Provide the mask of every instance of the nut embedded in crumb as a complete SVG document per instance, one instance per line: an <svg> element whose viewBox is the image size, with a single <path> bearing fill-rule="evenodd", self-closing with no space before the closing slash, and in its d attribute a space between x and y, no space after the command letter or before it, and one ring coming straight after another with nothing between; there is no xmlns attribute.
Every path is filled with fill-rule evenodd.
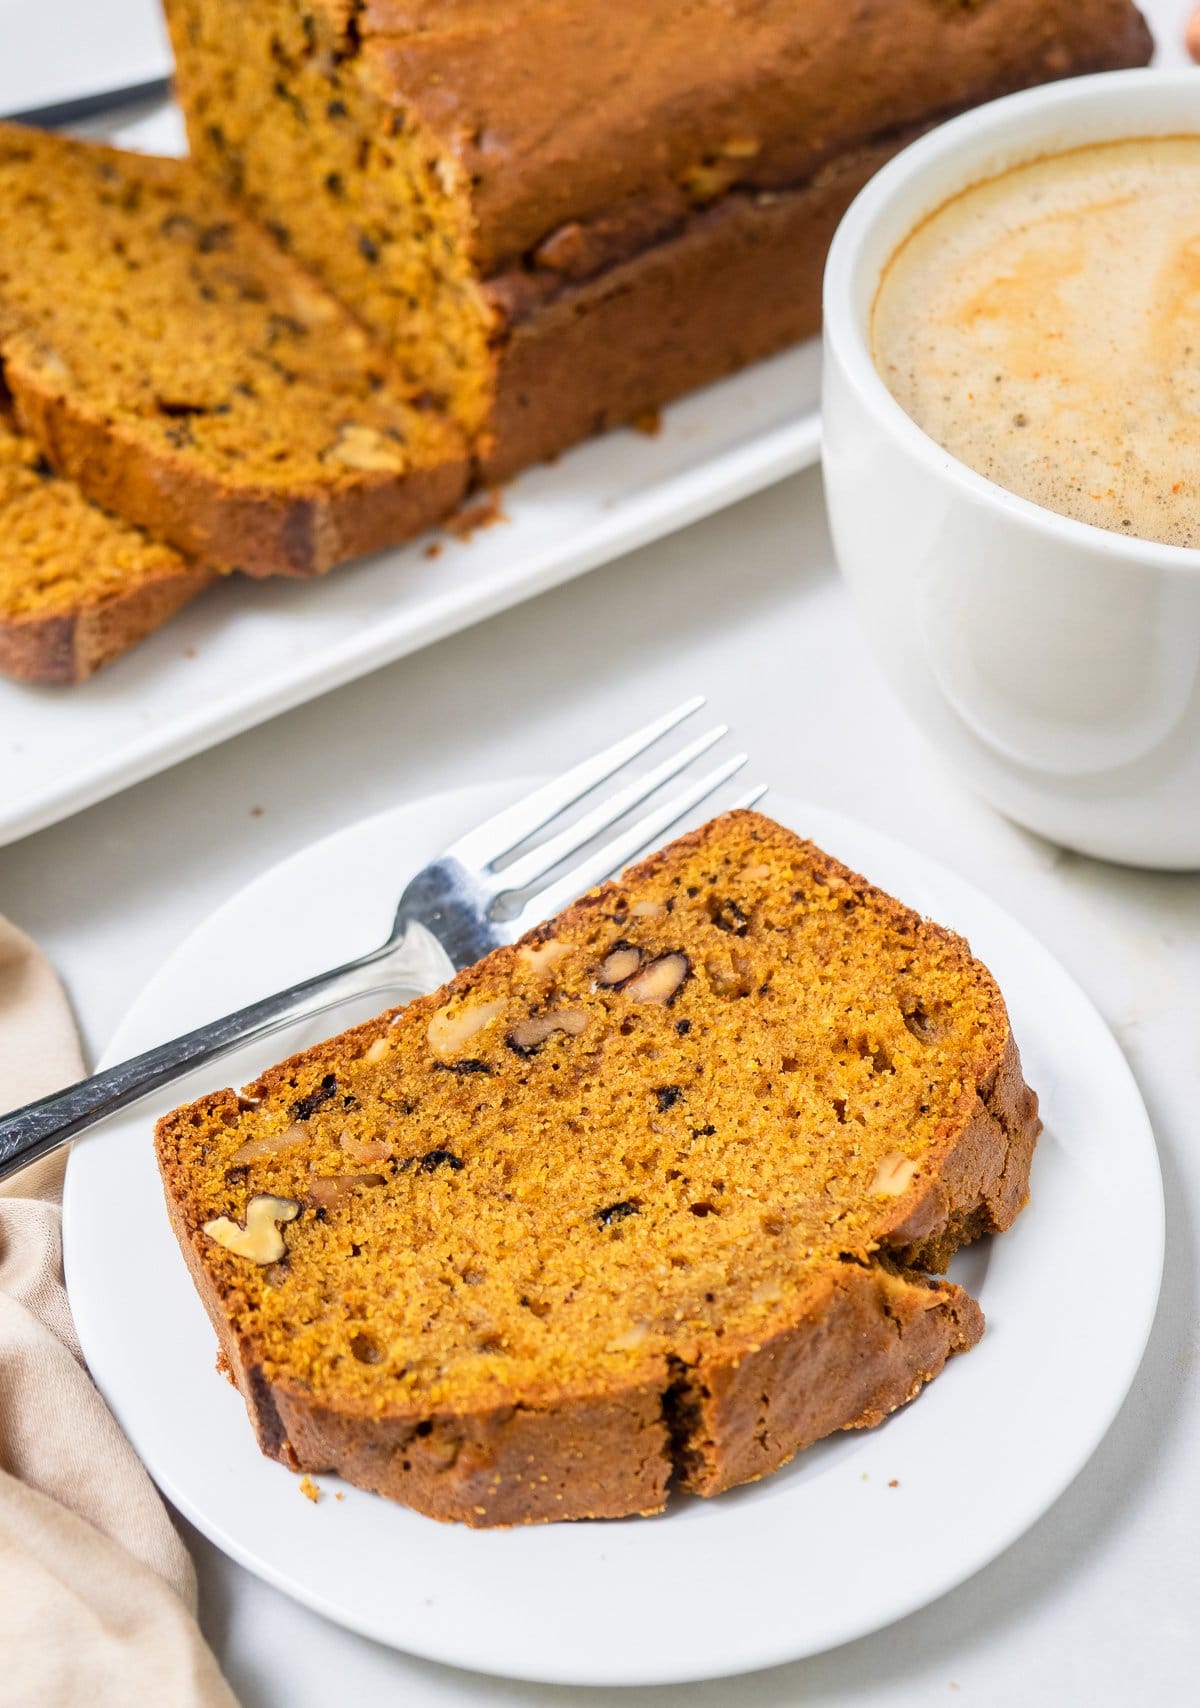
<svg viewBox="0 0 1200 1708"><path fill-rule="evenodd" d="M439 155L433 159L433 173L445 195L450 196L454 194L463 180L463 169L458 161L449 155Z"/></svg>
<svg viewBox="0 0 1200 1708"><path fill-rule="evenodd" d="M580 275L587 269L589 258L588 241L583 227L575 220L556 227L538 246L532 255L535 266L568 276Z"/></svg>
<svg viewBox="0 0 1200 1708"><path fill-rule="evenodd" d="M634 945L620 944L607 955L598 972L596 982L599 986L610 987L617 987L623 984L637 972L641 963L641 953Z"/></svg>
<svg viewBox="0 0 1200 1708"><path fill-rule="evenodd" d="M535 973L542 973L551 969L570 952L569 946L553 938L549 938L542 942L524 945L518 950L518 960L520 964Z"/></svg>
<svg viewBox="0 0 1200 1708"><path fill-rule="evenodd" d="M360 1138L348 1130L342 1132L339 1137L339 1146L352 1162L363 1164L375 1163L389 1159L393 1154L393 1147L383 1136Z"/></svg>
<svg viewBox="0 0 1200 1708"><path fill-rule="evenodd" d="M916 1163L899 1152L889 1152L880 1160L870 1187L873 1193L889 1196L899 1196L911 1183L917 1171Z"/></svg>
<svg viewBox="0 0 1200 1708"><path fill-rule="evenodd" d="M668 1004L673 1001L689 975L690 965L687 955L674 951L651 962L624 986L625 994L636 1001Z"/></svg>
<svg viewBox="0 0 1200 1708"><path fill-rule="evenodd" d="M406 466L406 455L402 445L389 439L377 430L360 424L351 423L341 427L337 441L323 453L323 461L336 463L351 469L367 472L379 471L398 472Z"/></svg>
<svg viewBox="0 0 1200 1708"><path fill-rule="evenodd" d="M605 1350L609 1352L623 1352L640 1350L650 1338L650 1329L646 1322L639 1319L624 1330L616 1335L607 1343Z"/></svg>
<svg viewBox="0 0 1200 1708"><path fill-rule="evenodd" d="M203 1223L203 1232L216 1243L238 1256L244 1257L260 1265L269 1265L284 1257L286 1246L280 1224L290 1222L299 1214L301 1206L295 1200L262 1193L250 1199L246 1208L245 1227L240 1226L229 1217L223 1216Z"/></svg>
<svg viewBox="0 0 1200 1708"><path fill-rule="evenodd" d="M386 1037L382 1036L373 1041L364 1054L363 1058L366 1063L375 1064L379 1063L388 1055L390 1047L389 1041Z"/></svg>
<svg viewBox="0 0 1200 1708"><path fill-rule="evenodd" d="M50 380L59 384L67 384L73 379L72 373L67 363L58 351L46 346L35 353L34 362Z"/></svg>
<svg viewBox="0 0 1200 1708"><path fill-rule="evenodd" d="M300 1491L305 1498L315 1504L321 1499L321 1491L318 1485L310 1475L306 1474L301 1477L299 1484Z"/></svg>
<svg viewBox="0 0 1200 1708"><path fill-rule="evenodd" d="M295 1121L278 1134L264 1136L246 1141L232 1154L231 1161L234 1166L283 1155L306 1144L310 1138L310 1129L305 1121Z"/></svg>
<svg viewBox="0 0 1200 1708"><path fill-rule="evenodd" d="M338 316L338 309L333 299L306 276L296 273L291 278L288 289L289 307L296 317L302 321L309 330L314 330L332 323Z"/></svg>
<svg viewBox="0 0 1200 1708"><path fill-rule="evenodd" d="M630 911L631 917L642 918L657 918L664 917L667 911L665 903L655 900L642 900L635 903Z"/></svg>
<svg viewBox="0 0 1200 1708"><path fill-rule="evenodd" d="M435 1012L428 1022L427 1039L433 1053L439 1060L448 1061L458 1055L465 1044L504 1012L505 1002L501 998L488 1001L458 1005L451 1003Z"/></svg>
<svg viewBox="0 0 1200 1708"><path fill-rule="evenodd" d="M377 1173L358 1173L336 1176L316 1176L311 1180L307 1196L308 1203L314 1207L324 1209L331 1207L349 1196L360 1186L377 1186L385 1183L384 1176Z"/></svg>
<svg viewBox="0 0 1200 1708"><path fill-rule="evenodd" d="M736 168L726 163L705 161L695 164L685 169L680 175L680 183L687 194L694 202L702 204L716 199L727 191L736 180Z"/></svg>
<svg viewBox="0 0 1200 1708"><path fill-rule="evenodd" d="M509 1034L508 1043L518 1054L529 1054L538 1048L555 1032L559 1031L577 1037L587 1026L587 1013L581 1009L563 1009L525 1017L514 1024Z"/></svg>

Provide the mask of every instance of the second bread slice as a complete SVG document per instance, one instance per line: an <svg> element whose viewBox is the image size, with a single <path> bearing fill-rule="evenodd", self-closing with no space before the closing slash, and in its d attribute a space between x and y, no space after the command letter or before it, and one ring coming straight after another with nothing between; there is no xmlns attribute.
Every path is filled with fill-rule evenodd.
<svg viewBox="0 0 1200 1708"><path fill-rule="evenodd" d="M315 574L347 559L411 537L452 509L467 484L467 461L459 428L427 399L407 392L360 324L186 161L141 156L8 124L0 125L0 362L18 419L58 471L75 480L87 496L205 564L255 573Z"/></svg>

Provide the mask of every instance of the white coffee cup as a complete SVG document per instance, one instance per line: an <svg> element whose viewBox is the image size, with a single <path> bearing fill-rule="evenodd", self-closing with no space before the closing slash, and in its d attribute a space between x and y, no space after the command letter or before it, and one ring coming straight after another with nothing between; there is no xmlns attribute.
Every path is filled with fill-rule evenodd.
<svg viewBox="0 0 1200 1708"><path fill-rule="evenodd" d="M992 103L941 126L908 148L870 182L849 209L831 247L824 284L823 464L835 551L881 666L909 713L978 791L1011 818L1066 846L1115 861L1166 868L1200 868L1200 552L1125 537L1054 513L1004 490L948 454L904 413L873 366L868 319L883 269L907 232L954 194L1025 161L1079 145L1128 137L1200 133L1200 70L1111 73L1052 84Z"/></svg>

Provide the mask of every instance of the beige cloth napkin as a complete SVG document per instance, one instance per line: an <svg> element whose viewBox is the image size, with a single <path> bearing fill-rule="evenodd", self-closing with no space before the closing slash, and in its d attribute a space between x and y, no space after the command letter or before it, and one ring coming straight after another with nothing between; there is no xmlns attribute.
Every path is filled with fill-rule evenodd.
<svg viewBox="0 0 1200 1708"><path fill-rule="evenodd" d="M51 1156L0 1188L0 1702L39 1708L237 1708L196 1623L196 1583L192 1563L151 1482L83 1366L63 1282L60 1231L63 1158ZM54 973L29 939L0 917L0 1110L10 1110L82 1076L83 1066L71 1013Z"/></svg>

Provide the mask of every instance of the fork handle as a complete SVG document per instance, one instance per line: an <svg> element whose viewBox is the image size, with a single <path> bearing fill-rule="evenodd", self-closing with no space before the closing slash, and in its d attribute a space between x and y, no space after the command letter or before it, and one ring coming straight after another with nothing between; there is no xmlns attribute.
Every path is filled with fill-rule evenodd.
<svg viewBox="0 0 1200 1708"><path fill-rule="evenodd" d="M411 924L400 941L249 1005L0 1118L0 1181L47 1155L98 1122L233 1049L358 996L390 987L420 991L435 988L447 975L448 960L430 934Z"/></svg>

